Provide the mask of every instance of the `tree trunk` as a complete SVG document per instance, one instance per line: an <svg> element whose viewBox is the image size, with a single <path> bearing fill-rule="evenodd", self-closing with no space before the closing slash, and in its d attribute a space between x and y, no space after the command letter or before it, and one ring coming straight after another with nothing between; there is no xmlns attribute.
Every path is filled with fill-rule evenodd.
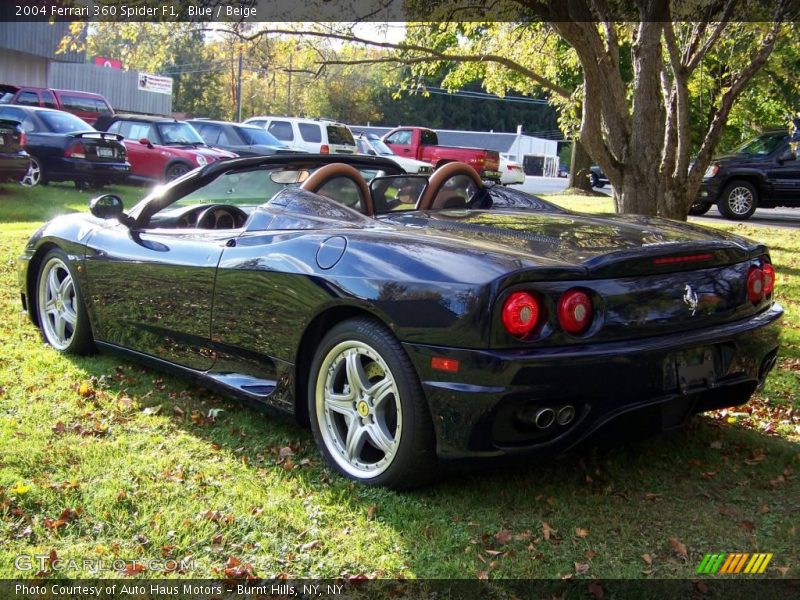
<svg viewBox="0 0 800 600"><path fill-rule="evenodd" d="M588 192L592 191L590 179L590 167L592 163L590 157L583 146L578 139L574 139L571 156L569 180L568 188L576 188Z"/></svg>

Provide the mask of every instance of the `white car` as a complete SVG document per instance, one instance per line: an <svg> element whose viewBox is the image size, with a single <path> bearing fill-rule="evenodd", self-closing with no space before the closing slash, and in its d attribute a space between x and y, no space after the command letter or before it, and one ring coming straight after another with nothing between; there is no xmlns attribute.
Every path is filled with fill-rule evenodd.
<svg viewBox="0 0 800 600"><path fill-rule="evenodd" d="M509 160L501 155L500 160L500 168L501 176L500 183L503 185L510 185L523 184L525 181L525 172L522 164Z"/></svg>
<svg viewBox="0 0 800 600"><path fill-rule="evenodd" d="M360 132L356 132L355 139L360 154L387 157L394 161L409 174L429 174L433 172L433 167L430 163L400 156L396 154L375 134L367 134Z"/></svg>
<svg viewBox="0 0 800 600"><path fill-rule="evenodd" d="M357 150L353 135L346 125L331 120L273 116L255 116L244 121L245 124L261 127L292 149L311 153L332 154L356 154Z"/></svg>

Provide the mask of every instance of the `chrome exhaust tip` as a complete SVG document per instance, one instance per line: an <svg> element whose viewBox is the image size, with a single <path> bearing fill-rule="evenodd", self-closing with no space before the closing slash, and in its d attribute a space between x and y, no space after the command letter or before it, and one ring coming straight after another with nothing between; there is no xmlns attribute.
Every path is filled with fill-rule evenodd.
<svg viewBox="0 0 800 600"><path fill-rule="evenodd" d="M567 405L558 410L556 419L559 425L564 426L569 424L574 418L576 413L575 408L571 405Z"/></svg>
<svg viewBox="0 0 800 600"><path fill-rule="evenodd" d="M536 413L534 421L536 426L540 429L547 429L554 423L555 419L555 413L553 409L549 408L543 408Z"/></svg>

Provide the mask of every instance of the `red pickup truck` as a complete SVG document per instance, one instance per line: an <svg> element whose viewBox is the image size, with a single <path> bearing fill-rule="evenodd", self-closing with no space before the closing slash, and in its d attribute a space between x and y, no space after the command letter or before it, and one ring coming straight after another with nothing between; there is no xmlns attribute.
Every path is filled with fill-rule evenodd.
<svg viewBox="0 0 800 600"><path fill-rule="evenodd" d="M501 175L499 168L499 152L476 148L448 146L442 146L438 144L438 137L435 131L426 128L416 127L399 127L388 132L382 139L395 153L402 157L407 157L430 163L436 168L446 163L455 161L467 163L477 171L483 179L494 181L499 183Z"/></svg>

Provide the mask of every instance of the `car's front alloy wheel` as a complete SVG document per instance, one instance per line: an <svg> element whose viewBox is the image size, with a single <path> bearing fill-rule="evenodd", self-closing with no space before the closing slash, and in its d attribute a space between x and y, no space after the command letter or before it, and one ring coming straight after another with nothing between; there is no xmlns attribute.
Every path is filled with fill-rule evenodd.
<svg viewBox="0 0 800 600"><path fill-rule="evenodd" d="M751 217L755 213L758 202L758 193L755 187L750 183L746 181L735 181L726 187L718 204L719 211L727 218L733 220L745 220Z"/></svg>
<svg viewBox="0 0 800 600"><path fill-rule="evenodd" d="M433 433L428 411L413 367L396 339L381 324L365 319L353 319L339 324L330 331L320 345L312 365L309 386L309 407L314 435L327 461L343 475L363 482L397 488L406 488L426 484L434 466Z"/></svg>
<svg viewBox="0 0 800 600"><path fill-rule="evenodd" d="M45 341L54 348L60 351L84 355L92 349L92 337L83 299L73 271L65 254L61 250L53 249L45 256L37 279L37 313L40 327Z"/></svg>

